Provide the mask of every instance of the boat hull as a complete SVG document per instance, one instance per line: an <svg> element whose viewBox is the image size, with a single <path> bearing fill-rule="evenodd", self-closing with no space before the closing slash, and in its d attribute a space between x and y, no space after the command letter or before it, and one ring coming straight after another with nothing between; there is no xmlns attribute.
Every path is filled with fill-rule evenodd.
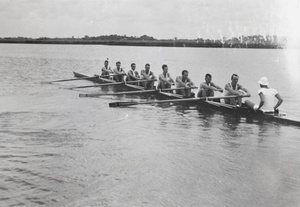
<svg viewBox="0 0 300 207"><path fill-rule="evenodd" d="M114 88L115 91L125 91L140 90L144 90L144 87L139 86L135 85L127 84L123 83L125 84L118 85L106 86L101 86L104 87L110 87ZM95 78L88 79L88 81L101 84L106 83L115 83L115 81L110 79L102 78L95 77ZM76 72L73 72L75 77L81 78L88 77L90 77L89 76Z"/></svg>
<svg viewBox="0 0 300 207"><path fill-rule="evenodd" d="M287 125L292 125L300 127L300 118L296 117L288 116L285 114L280 112L276 113L264 113L261 111L255 111L246 107L247 106L238 107L240 106L234 106L222 103L211 101L200 101L197 105L203 109L205 107L208 109L219 110L223 112L237 115L243 117L247 118L247 120L256 120L260 122L265 121L270 121L279 123Z"/></svg>
<svg viewBox="0 0 300 207"><path fill-rule="evenodd" d="M107 78L107 82L104 78L99 79L98 77L94 77L96 78L91 78L87 80L95 83L103 84L101 83L111 83L112 81L108 79ZM84 78L89 77L89 76L76 72L73 72L74 76L78 78Z"/></svg>

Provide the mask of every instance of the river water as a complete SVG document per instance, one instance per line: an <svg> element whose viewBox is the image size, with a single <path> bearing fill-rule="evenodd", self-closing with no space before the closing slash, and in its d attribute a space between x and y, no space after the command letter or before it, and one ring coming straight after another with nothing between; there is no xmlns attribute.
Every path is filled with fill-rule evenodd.
<svg viewBox="0 0 300 207"><path fill-rule="evenodd" d="M122 108L108 108L108 102L138 99L131 96L91 98L79 98L78 94L102 91L98 88L92 88L69 90L68 87L92 84L84 80L51 84L46 84L41 81L73 78L72 71L93 75L99 72L104 60L108 58L112 67L116 61L120 61L127 72L130 67L130 63L135 62L139 71L148 62L155 74L161 73L161 64L168 64L170 72L174 78L184 69L189 70L192 79L198 86L206 73L211 73L215 83L223 87L229 81L232 73L240 74L240 83L250 90L252 95L251 100L257 102L258 79L262 76L267 76L272 87L276 88L284 99L281 110L299 117L300 88L299 57L299 50L274 50L187 48L129 47L90 45L46 45L0 44L0 195L0 206L154 206L209 206L213 207L300 206L300 128L271 122L250 122L242 118L219 112L180 105L144 105Z"/></svg>

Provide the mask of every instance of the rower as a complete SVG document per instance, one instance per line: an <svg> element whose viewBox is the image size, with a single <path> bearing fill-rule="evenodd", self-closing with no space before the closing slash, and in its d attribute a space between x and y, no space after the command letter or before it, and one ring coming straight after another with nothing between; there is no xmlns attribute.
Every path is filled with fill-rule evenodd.
<svg viewBox="0 0 300 207"><path fill-rule="evenodd" d="M238 95L239 96L246 95L250 96L250 94L247 89L242 86L243 85L238 84L239 77L237 74L233 74L231 77L231 83L227 83L225 86L224 96ZM241 98L238 98L238 100L234 99L236 98L232 98L230 99L224 99L225 103L228 104L234 105L239 104L237 105L241 106Z"/></svg>
<svg viewBox="0 0 300 207"><path fill-rule="evenodd" d="M163 72L159 77L158 89L171 88L171 85L175 85L174 81L168 72L168 67L165 63L163 66L162 64L162 68Z"/></svg>
<svg viewBox="0 0 300 207"><path fill-rule="evenodd" d="M180 94L184 96L182 97L190 97L192 96L191 89L194 85L194 84L188 76L189 72L187 70L183 70L182 72L182 76L178 76L176 79L176 88L184 88L186 89L178 90L177 89L177 94Z"/></svg>
<svg viewBox="0 0 300 207"><path fill-rule="evenodd" d="M268 87L269 83L267 78L266 77L262 77L258 82L260 85L260 89L258 90L258 94L260 98L260 102L259 105L257 105L248 100L245 101L246 106L256 111L271 112L277 112L278 114L278 107L282 104L283 100L282 98L276 90ZM275 98L277 99L277 103L275 105Z"/></svg>
<svg viewBox="0 0 300 207"><path fill-rule="evenodd" d="M126 75L123 69L122 67L121 69L121 62L117 61L119 62L116 62L116 68L114 70L114 74L115 72L116 76L114 76L114 80L117 82L124 82L124 76Z"/></svg>
<svg viewBox="0 0 300 207"><path fill-rule="evenodd" d="M147 91L149 89L154 89L154 82L156 79L156 78L153 72L151 71L150 70L150 64L146 63L148 64L145 64L145 69L143 70L141 70L141 79L144 80L149 80L148 82L144 82L143 85Z"/></svg>
<svg viewBox="0 0 300 207"><path fill-rule="evenodd" d="M108 60L105 60L104 63L104 67L102 67L101 72L101 76L104 76L104 78L109 78L107 79L111 78L113 78L108 76L113 74L113 72L109 66L107 65L109 64Z"/></svg>
<svg viewBox="0 0 300 207"><path fill-rule="evenodd" d="M136 69L136 65L137 64L133 63L131 65L131 70L129 70L127 74L126 81L136 81L141 80L141 79L138 72L134 69ZM139 83L131 83L134 85L139 85Z"/></svg>
<svg viewBox="0 0 300 207"><path fill-rule="evenodd" d="M211 83L212 77L212 75L208 73L208 74L205 75L205 81L200 84L199 93L198 91L197 97L213 97L214 95L214 91L218 91L222 93L223 93L223 89L219 86L212 82Z"/></svg>

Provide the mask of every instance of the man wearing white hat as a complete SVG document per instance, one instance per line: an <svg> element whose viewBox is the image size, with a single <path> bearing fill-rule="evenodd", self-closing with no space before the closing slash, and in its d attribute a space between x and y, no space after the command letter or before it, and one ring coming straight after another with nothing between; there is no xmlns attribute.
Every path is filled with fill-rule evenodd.
<svg viewBox="0 0 300 207"><path fill-rule="evenodd" d="M253 109L256 110L260 110L264 112L272 112L276 111L283 101L283 100L279 94L275 89L271 88L268 87L269 83L267 78L266 77L262 77L258 82L259 83L261 88L258 90L258 94L260 97L260 101L259 105L257 105L248 100L245 101L245 103L248 107ZM275 101L274 96L278 100L276 104L275 105Z"/></svg>

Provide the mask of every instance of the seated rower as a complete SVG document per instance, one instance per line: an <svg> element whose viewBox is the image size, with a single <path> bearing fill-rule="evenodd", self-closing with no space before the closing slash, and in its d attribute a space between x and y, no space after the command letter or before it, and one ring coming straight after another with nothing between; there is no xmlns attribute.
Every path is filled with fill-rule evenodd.
<svg viewBox="0 0 300 207"><path fill-rule="evenodd" d="M223 89L212 82L211 83L212 78L211 74L206 74L205 77L205 82L202 82L200 85L199 91L197 95L197 97L213 97L214 95L214 91L218 91L222 93L223 93Z"/></svg>
<svg viewBox="0 0 300 207"><path fill-rule="evenodd" d="M242 86L243 85L238 84L239 77L237 74L233 74L231 77L231 83L226 84L225 87L224 96L228 96L237 95L239 96L246 95L250 96L250 94L247 89ZM242 103L241 98L231 98L229 99L224 99L224 100L226 104L237 105L237 104L241 106Z"/></svg>
<svg viewBox="0 0 300 207"><path fill-rule="evenodd" d="M156 77L152 71L150 71L150 64L147 63L145 66L145 70L141 70L141 79L144 80L150 80L146 82L144 82L142 83L144 87L146 90L150 89L154 89L154 82L156 79ZM154 81L149 81L152 80Z"/></svg>
<svg viewBox="0 0 300 207"><path fill-rule="evenodd" d="M246 106L256 111L271 112L278 112L278 107L282 104L283 100L282 98L276 90L268 87L269 83L267 78L266 77L262 77L258 82L260 85L260 89L258 90L258 94L260 98L260 102L259 105L257 105L248 100L245 101ZM275 105L275 98L277 99L277 103Z"/></svg>
<svg viewBox="0 0 300 207"><path fill-rule="evenodd" d="M104 67L102 67L101 71L101 75L100 77L106 78L110 79L108 78L112 79L112 76L109 76L113 74L113 72L109 66L107 65L109 64L108 60L105 60L104 63Z"/></svg>
<svg viewBox="0 0 300 207"><path fill-rule="evenodd" d="M189 74L187 70L183 70L182 72L182 76L178 76L176 79L176 88L184 88L186 89L177 90L176 93L179 94L183 95L183 97L192 97L191 88L192 86L193 88L194 84L188 76L188 74Z"/></svg>
<svg viewBox="0 0 300 207"><path fill-rule="evenodd" d="M172 88L171 87L171 85L175 85L174 81L168 72L168 67L165 63L162 67L163 72L160 76L159 74L159 78L158 89Z"/></svg>
<svg viewBox="0 0 300 207"><path fill-rule="evenodd" d="M137 64L133 63L131 65L131 70L129 70L127 74L126 81L136 81L141 80L139 74L135 69L136 69L136 65ZM139 85L139 83L130 83L134 85Z"/></svg>
<svg viewBox="0 0 300 207"><path fill-rule="evenodd" d="M116 68L113 70L116 75L114 76L114 80L117 82L124 82L124 76L126 75L123 69L122 67L121 69L121 62L117 61L119 62L116 62Z"/></svg>

